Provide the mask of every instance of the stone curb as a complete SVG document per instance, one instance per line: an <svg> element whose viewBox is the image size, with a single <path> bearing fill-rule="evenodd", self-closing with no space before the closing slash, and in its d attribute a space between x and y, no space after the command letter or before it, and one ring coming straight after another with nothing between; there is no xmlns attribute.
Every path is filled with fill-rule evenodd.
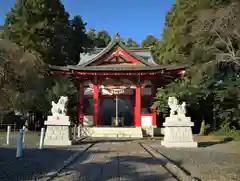
<svg viewBox="0 0 240 181"><path fill-rule="evenodd" d="M170 160L160 153L154 150L154 149L147 145L140 143L143 148L147 151L157 160L162 160L166 163L163 166L173 175L178 179L181 181L197 181L196 179L186 173L174 163Z"/></svg>
<svg viewBox="0 0 240 181"><path fill-rule="evenodd" d="M73 145L77 143L86 139L88 137L82 137L78 138L72 141L72 143Z"/></svg>
<svg viewBox="0 0 240 181"><path fill-rule="evenodd" d="M39 181L49 181L53 179L60 172L74 161L83 153L85 152L93 146L95 144L91 144L89 145L81 151L75 153L68 158L68 159L63 162L63 165L58 168L57 171L51 172L43 176L44 178L39 179Z"/></svg>

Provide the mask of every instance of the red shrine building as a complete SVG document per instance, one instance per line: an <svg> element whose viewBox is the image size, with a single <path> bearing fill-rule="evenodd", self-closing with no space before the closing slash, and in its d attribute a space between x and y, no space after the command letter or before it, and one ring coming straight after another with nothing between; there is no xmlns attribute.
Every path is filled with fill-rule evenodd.
<svg viewBox="0 0 240 181"><path fill-rule="evenodd" d="M152 107L156 93L156 89L169 83L179 76L185 73L185 67L161 66L154 61L149 48L127 48L120 40L119 34L117 35L106 48L95 48L87 52L80 55L81 60L77 65L59 66L50 66L51 70L55 73L62 75L67 75L74 76L77 80L79 88L79 106L78 115L79 125L81 125L82 133L87 136L106 137L141 137L144 135L149 135L153 136L157 123L156 112Z"/></svg>

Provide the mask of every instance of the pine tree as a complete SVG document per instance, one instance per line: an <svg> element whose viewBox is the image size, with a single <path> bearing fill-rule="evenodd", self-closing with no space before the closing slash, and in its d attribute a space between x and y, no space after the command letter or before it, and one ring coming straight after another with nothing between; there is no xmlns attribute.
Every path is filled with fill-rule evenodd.
<svg viewBox="0 0 240 181"><path fill-rule="evenodd" d="M16 43L28 51L40 54L40 55L45 62L53 64L65 64L68 59L68 55L69 33L71 33L71 29L68 25L68 21L69 15L65 10L63 4L61 4L60 0L17 0L14 6L9 13L6 14L4 37Z"/></svg>

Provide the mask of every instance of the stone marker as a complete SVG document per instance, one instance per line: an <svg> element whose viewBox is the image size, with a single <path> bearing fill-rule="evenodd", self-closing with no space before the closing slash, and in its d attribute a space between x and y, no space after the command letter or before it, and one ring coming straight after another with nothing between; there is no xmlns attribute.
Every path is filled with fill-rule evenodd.
<svg viewBox="0 0 240 181"><path fill-rule="evenodd" d="M52 106L51 113L52 111L52 116L48 116L47 121L45 121L45 125L47 126L44 141L44 145L59 146L67 146L72 144L72 140L71 129L70 130L71 123L69 119L69 116L66 115L67 109L66 111L66 106L68 99L67 97L61 96L57 104L52 101Z"/></svg>
<svg viewBox="0 0 240 181"><path fill-rule="evenodd" d="M170 116L166 118L165 122L163 124L164 128L165 126L164 133L164 138L161 144L166 147L196 147L198 146L197 142L194 142L193 139L192 131L191 127L195 124L192 122L190 117L186 117L186 103L184 102L180 105L178 104L178 100L174 97L169 97L168 102L169 107L171 108L170 112Z"/></svg>

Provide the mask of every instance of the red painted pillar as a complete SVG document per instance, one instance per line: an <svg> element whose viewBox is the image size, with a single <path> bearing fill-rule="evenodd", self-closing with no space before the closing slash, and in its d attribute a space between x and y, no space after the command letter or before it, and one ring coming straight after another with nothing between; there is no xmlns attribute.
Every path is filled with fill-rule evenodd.
<svg viewBox="0 0 240 181"><path fill-rule="evenodd" d="M83 111L84 99L84 87L83 83L80 83L79 92L79 114L78 112L79 125L82 125L83 127L83 119L84 115Z"/></svg>
<svg viewBox="0 0 240 181"><path fill-rule="evenodd" d="M93 94L94 110L93 115L94 125L97 126L99 122L99 86L95 84L93 86L93 92L94 90Z"/></svg>
<svg viewBox="0 0 240 181"><path fill-rule="evenodd" d="M156 109L152 109L152 126L155 127L157 126L156 115ZM154 104L156 95L156 91L155 86L152 86L151 90L152 88L152 106Z"/></svg>
<svg viewBox="0 0 240 181"><path fill-rule="evenodd" d="M135 125L136 127L140 127L141 125L141 86L137 86L136 88L135 101Z"/></svg>

